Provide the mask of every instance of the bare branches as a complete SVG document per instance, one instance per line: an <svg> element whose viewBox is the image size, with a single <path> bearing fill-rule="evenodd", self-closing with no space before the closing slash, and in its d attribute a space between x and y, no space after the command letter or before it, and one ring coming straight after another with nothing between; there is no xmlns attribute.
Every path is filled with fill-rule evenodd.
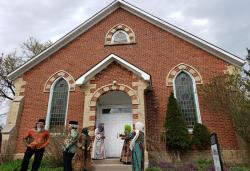
<svg viewBox="0 0 250 171"><path fill-rule="evenodd" d="M13 82L7 78L8 73L9 74L23 64L27 60L37 55L47 48L52 44L50 41L43 43L39 42L36 38L32 37L29 37L29 39L21 44L21 48L22 52L21 55L18 55L17 51L14 51L5 55L3 53L0 57L0 98L3 99L7 99L12 100L15 95L15 88Z"/></svg>

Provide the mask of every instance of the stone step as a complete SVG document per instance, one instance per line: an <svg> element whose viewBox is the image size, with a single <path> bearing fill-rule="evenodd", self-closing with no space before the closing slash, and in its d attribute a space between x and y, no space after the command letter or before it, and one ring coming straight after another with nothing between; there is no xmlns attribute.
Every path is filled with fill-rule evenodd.
<svg viewBox="0 0 250 171"><path fill-rule="evenodd" d="M121 159L117 158L107 158L109 159L101 160L93 160L94 164L94 171L132 171L132 166L130 165L126 165L122 164L119 160Z"/></svg>

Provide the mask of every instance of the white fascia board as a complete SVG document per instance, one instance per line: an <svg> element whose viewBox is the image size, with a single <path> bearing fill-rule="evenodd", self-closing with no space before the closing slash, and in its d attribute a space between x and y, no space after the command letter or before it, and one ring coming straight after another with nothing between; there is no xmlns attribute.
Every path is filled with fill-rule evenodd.
<svg viewBox="0 0 250 171"><path fill-rule="evenodd" d="M144 11L124 1L120 1L121 5L122 8L149 22L173 34L176 36L189 42L218 57L238 67L242 67L245 63L245 60L242 59L218 47L198 37L179 28L171 24Z"/></svg>
<svg viewBox="0 0 250 171"><path fill-rule="evenodd" d="M108 65L114 61L115 61L127 69L131 71L138 76L142 78L146 81L150 81L150 75L146 73L138 68L131 64L119 57L113 54L110 55L95 66L92 68L78 79L76 81L76 85L81 85L85 83L90 79L107 67Z"/></svg>

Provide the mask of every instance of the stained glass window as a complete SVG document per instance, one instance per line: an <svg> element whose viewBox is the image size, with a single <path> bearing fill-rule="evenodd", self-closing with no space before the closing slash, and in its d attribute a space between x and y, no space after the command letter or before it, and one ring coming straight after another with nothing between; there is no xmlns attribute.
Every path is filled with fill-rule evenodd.
<svg viewBox="0 0 250 171"><path fill-rule="evenodd" d="M116 31L113 35L112 40L113 43L128 43L128 37L127 33L122 30L120 30Z"/></svg>
<svg viewBox="0 0 250 171"><path fill-rule="evenodd" d="M175 89L177 101L181 109L183 116L184 117L188 127L192 129L196 122L197 124L197 109L195 99L194 88L192 79L187 73L183 72L182 72L178 74L175 80Z"/></svg>
<svg viewBox="0 0 250 171"><path fill-rule="evenodd" d="M53 132L58 132L58 130L61 130L65 123L66 110L67 106L68 92L69 88L67 82L62 78L56 82L56 83L53 90L53 94L51 103L50 116L50 131Z"/></svg>

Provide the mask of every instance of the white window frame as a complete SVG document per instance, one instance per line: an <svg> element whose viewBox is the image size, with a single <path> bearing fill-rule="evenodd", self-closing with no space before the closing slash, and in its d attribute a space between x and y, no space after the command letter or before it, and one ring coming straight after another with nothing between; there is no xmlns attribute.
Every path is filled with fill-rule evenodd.
<svg viewBox="0 0 250 171"><path fill-rule="evenodd" d="M200 111L198 96L196 85L194 77L188 72L186 70L182 70L178 72L175 76L173 80L173 88L174 92L174 96L177 100L176 93L176 89L175 80L180 73L183 72L184 72L189 75L192 81L193 87L194 96L196 108L197 120L198 123L202 123ZM192 134L193 132L193 128L188 128L188 132Z"/></svg>
<svg viewBox="0 0 250 171"><path fill-rule="evenodd" d="M51 108L52 99L55 85L57 82L58 81L62 78L63 79L67 82L68 86L68 90L67 103L65 116L65 120L64 127L66 124L68 112L69 97L70 93L69 94L70 90L70 85L68 81L63 77L61 77L63 76L59 77L55 80L54 81L50 89L50 93L48 105L46 120L45 129L48 130L49 130L50 126Z"/></svg>
<svg viewBox="0 0 250 171"><path fill-rule="evenodd" d="M130 41L128 33L123 30L118 30L112 35L111 42L113 44L125 44L130 43ZM114 38L116 34L119 34L119 32L123 32L126 36L127 40L127 42L114 42Z"/></svg>

